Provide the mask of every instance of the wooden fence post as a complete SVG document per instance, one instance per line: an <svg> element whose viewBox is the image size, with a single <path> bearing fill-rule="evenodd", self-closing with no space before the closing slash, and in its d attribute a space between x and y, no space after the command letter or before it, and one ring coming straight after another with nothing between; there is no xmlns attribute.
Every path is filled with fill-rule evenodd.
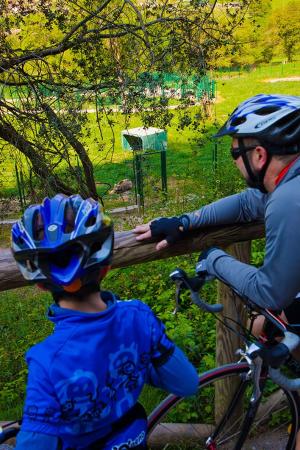
<svg viewBox="0 0 300 450"><path fill-rule="evenodd" d="M216 364L219 366L238 360L238 356L234 353L241 345L240 338L231 331L226 328L222 323L217 322L216 337ZM228 317L241 323L246 326L247 317L244 305L233 293L231 289L220 281L218 284L218 301L224 305L223 312L219 315L224 321ZM229 403L232 398L237 386L232 380L228 379L221 382L216 386L215 405L215 411L216 419L223 416L227 409ZM251 241L246 241L233 244L226 250L237 259L246 263L250 263L251 245ZM238 329L237 325L232 321L228 322L233 329Z"/></svg>

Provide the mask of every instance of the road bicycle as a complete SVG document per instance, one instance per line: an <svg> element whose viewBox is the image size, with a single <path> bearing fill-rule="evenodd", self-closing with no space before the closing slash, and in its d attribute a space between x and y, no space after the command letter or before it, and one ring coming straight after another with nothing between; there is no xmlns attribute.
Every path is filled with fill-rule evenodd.
<svg viewBox="0 0 300 450"><path fill-rule="evenodd" d="M229 318L223 322L233 333L238 333L244 344L244 348L236 350L240 357L239 361L216 368L199 375L199 387L197 395L187 400L174 395L169 395L148 416L148 426L149 446L151 450L158 447L168 450L192 449L197 450L270 450L294 450L299 423L299 411L300 401L296 390L300 388L300 378L292 379L286 364L291 361L291 353L300 343L300 338L295 332L295 327L286 323L274 312L257 306L247 299L242 298L249 317L249 327L243 327L240 323L238 329L233 328ZM176 310L180 307L182 291L189 289L192 302L204 311L215 315L222 311L222 304L211 305L203 300L199 293L206 282L196 270L196 277L190 277L181 269L174 270L169 277L176 283ZM0 433L0 450L9 450L13 448L15 437L19 430L20 422L11 422L3 427ZM252 333L253 325L257 315L262 315L266 318L263 335L256 339ZM232 392L228 399L224 397L224 392ZM182 423L183 416L188 418L187 423ZM174 433L175 428L180 433Z"/></svg>
<svg viewBox="0 0 300 450"><path fill-rule="evenodd" d="M244 345L244 349L236 349L241 359L237 362L216 368L199 375L199 387L197 395L190 399L184 399L171 394L157 406L149 416L148 441L151 449L163 442L165 449L238 450L290 450L295 449L297 433L299 426L299 397L296 390L300 388L300 378L292 379L291 368L294 362L290 353L300 344L300 339L296 332L297 326L288 325L273 311L258 307L249 300L238 295L247 311L249 319L248 326L244 328L239 322L237 328L232 327L232 318L222 319L224 325L241 338ZM176 284L176 301L179 306L182 292L187 289L190 291L192 301L202 310L212 314L220 312L223 307L219 304L210 305L200 297L199 292L207 281L198 277L189 277L182 269L177 269L169 275ZM266 317L262 336L256 338L252 333L254 322L258 315ZM190 411L189 423L182 424L180 419ZM224 398L224 392L231 393L229 398Z"/></svg>

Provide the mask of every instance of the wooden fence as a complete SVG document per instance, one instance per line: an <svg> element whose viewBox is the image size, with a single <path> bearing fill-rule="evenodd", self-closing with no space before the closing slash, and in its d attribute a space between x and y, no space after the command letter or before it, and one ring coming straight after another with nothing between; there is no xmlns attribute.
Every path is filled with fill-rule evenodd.
<svg viewBox="0 0 300 450"><path fill-rule="evenodd" d="M136 241L136 236L132 231L122 232L117 232L115 238L113 268L117 268L126 267L159 259L163 259L175 256L194 253L213 246L217 246L224 249L239 242L251 241L253 239L264 237L264 226L260 223L251 223L249 224L224 226L220 227L212 227L190 232L189 236L168 248L161 251L156 251L154 241ZM3 247L0 251L0 291L12 289L26 285L27 283L21 275L12 256L10 249Z"/></svg>

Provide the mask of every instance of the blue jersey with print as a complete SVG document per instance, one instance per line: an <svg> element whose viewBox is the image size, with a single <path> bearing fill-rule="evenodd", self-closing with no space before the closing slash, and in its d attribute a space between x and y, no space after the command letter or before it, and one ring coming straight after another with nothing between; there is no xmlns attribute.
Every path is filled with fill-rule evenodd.
<svg viewBox="0 0 300 450"><path fill-rule="evenodd" d="M50 308L48 318L55 323L54 333L42 342L31 348L27 354L27 362L29 366L29 372L22 430L62 437L64 445L77 448L84 447L110 433L114 424L135 405L145 383L149 379L152 368L163 365L174 352L174 345L165 334L164 325L158 320L149 307L138 300L124 301L117 301L113 294L101 292L102 297L109 307L105 311L98 313L85 313L61 308L55 305Z"/></svg>

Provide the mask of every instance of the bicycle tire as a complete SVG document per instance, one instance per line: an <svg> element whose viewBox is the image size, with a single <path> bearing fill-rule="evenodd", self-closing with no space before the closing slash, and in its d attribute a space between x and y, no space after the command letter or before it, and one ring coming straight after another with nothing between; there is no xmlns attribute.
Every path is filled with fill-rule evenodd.
<svg viewBox="0 0 300 450"><path fill-rule="evenodd" d="M204 373L199 376L199 389L197 395L189 399L184 399L174 395L170 395L159 404L148 417L148 445L151 450L158 447L170 450L188 449L201 450L270 450L294 450L296 436L299 424L298 410L299 400L297 393L283 390L269 379L263 390L260 403L254 419L248 417L251 410L250 396L253 390L253 384L251 380L246 380L249 369L248 363L236 363L223 366ZM214 405L216 398L215 393L220 391L220 382L226 380L232 386L236 383L235 396L238 392L241 399L239 406L232 400L233 405L230 416L230 405L216 422ZM272 399L278 400L272 403L270 395L270 389L274 390ZM186 401L192 409L189 413L185 406ZM183 415L187 415L186 424L182 424ZM178 421L180 434L174 433L176 427L178 431ZM206 442L211 437L211 443ZM188 436L184 436L187 431Z"/></svg>
<svg viewBox="0 0 300 450"><path fill-rule="evenodd" d="M16 437L18 433L20 430L20 422L18 421L14 421L6 424L1 427L0 436L0 450L9 450L14 448L16 443Z"/></svg>

